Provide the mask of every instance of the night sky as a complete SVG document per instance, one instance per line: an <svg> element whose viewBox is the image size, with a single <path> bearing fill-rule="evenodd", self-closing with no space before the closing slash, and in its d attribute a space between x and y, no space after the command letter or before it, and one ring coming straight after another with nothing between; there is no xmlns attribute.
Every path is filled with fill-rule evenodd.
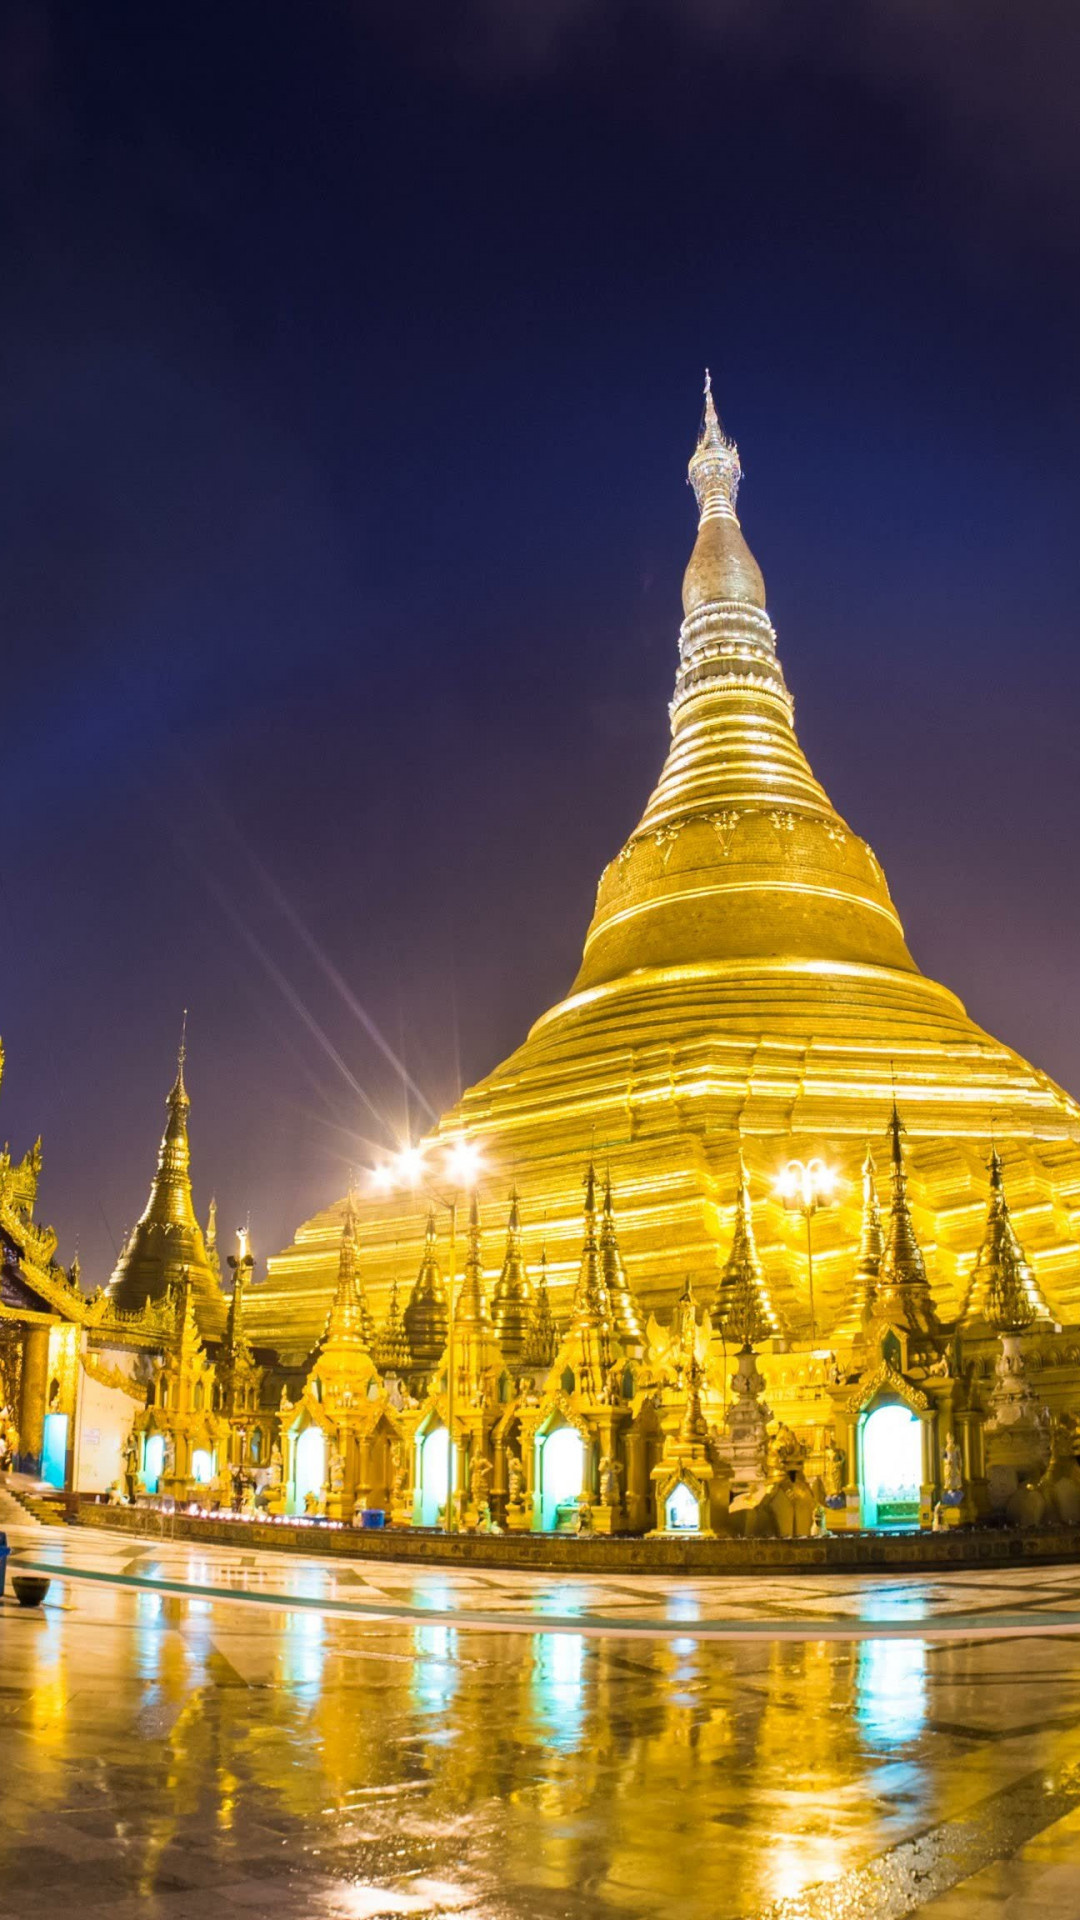
<svg viewBox="0 0 1080 1920"><path fill-rule="evenodd" d="M663 757L693 503L685 484L706 363L743 460L742 524L764 570L803 745L834 802L879 853L919 963L959 992L976 1018L1072 1088L1080 1088L1078 804L1080 412L1080 9L1062 4L588 0L231 0L208 3L12 0L1 8L0 540L3 751L0 1137L46 1143L41 1207L96 1284L145 1199L185 1004L197 1204L217 1189L223 1232L251 1209L257 1252L271 1252L410 1116L421 1120L507 1054L573 977L599 871L634 827Z"/></svg>

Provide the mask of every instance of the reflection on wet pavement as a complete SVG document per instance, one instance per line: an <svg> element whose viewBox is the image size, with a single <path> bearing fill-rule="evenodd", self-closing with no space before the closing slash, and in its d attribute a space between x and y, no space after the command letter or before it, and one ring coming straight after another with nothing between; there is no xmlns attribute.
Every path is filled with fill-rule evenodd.
<svg viewBox="0 0 1080 1920"><path fill-rule="evenodd" d="M1080 1913L1080 1637L896 1638L705 1639L683 1624L636 1640L595 1630L588 1589L572 1596L590 1630L493 1632L439 1616L403 1621L346 1618L281 1602L274 1606L56 1579L44 1612L0 1606L0 1716L4 1818L0 1826L0 1920L34 1920L76 1899L82 1914L126 1920L251 1913L289 1920L454 1913L472 1920L767 1920L888 1920L919 1911L939 1920ZM828 1583L758 1590L762 1603L805 1607ZM999 1575L985 1593L1007 1609L1027 1606L1027 1574L1018 1599ZM546 1595L561 1617L571 1611L561 1582ZM223 1567L202 1556L207 1578L224 1585ZM320 1569L295 1570L306 1587Z"/></svg>

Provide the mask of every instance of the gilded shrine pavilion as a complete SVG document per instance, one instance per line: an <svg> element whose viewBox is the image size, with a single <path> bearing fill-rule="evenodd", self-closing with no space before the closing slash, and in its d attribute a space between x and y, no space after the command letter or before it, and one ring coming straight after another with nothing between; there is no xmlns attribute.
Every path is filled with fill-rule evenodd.
<svg viewBox="0 0 1080 1920"><path fill-rule="evenodd" d="M512 1056L471 1089L410 1152L411 1182L394 1164L302 1226L253 1288L245 1241L229 1294L192 1204L182 1056L150 1198L105 1292L80 1309L89 1376L128 1397L122 1498L243 1500L266 1511L417 1527L756 1536L995 1523L1080 1525L1080 1108L1061 1088L971 1021L956 994L919 972L875 853L838 814L801 752L762 575L736 514L742 468L709 392L689 471L699 522L685 577L668 755L638 825L602 873L577 977Z"/></svg>

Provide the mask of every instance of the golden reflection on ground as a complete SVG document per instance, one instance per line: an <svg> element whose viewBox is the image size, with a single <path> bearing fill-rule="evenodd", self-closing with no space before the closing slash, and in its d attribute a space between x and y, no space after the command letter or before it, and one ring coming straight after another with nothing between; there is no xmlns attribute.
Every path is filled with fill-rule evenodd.
<svg viewBox="0 0 1080 1920"><path fill-rule="evenodd" d="M968 1821L1013 1782L1028 1782L1031 1833L1042 1830L1031 1784L1072 1763L1080 1721L1080 1645L1075 1641L710 1641L682 1633L643 1642L571 1632L488 1633L431 1621L389 1624L104 1588L57 1582L43 1615L0 1608L5 1814L0 1830L0 1920L34 1920L77 1896L81 1913L117 1920L170 1920L232 1909L289 1920L461 1911L479 1920L630 1920L803 1920L838 1914L858 1920L916 1909L881 1905L877 1862L940 1821Z"/></svg>

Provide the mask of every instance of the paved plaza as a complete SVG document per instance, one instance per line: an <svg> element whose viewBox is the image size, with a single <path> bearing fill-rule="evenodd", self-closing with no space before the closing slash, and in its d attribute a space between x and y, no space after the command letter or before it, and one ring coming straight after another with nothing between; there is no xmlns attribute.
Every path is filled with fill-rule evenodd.
<svg viewBox="0 0 1080 1920"><path fill-rule="evenodd" d="M523 1574L425 1574L414 1567L329 1563L58 1529L10 1531L18 1562L57 1569L43 1610L0 1604L0 1714L3 1730L0 1920L33 1920L77 1902L80 1913L120 1920L268 1914L288 1919L453 1914L477 1920L622 1920L625 1915L728 1920L886 1920L913 1912L943 1920L982 1916L1074 1920L1080 1912L1080 1573L1068 1569L913 1580L539 1581Z"/></svg>

